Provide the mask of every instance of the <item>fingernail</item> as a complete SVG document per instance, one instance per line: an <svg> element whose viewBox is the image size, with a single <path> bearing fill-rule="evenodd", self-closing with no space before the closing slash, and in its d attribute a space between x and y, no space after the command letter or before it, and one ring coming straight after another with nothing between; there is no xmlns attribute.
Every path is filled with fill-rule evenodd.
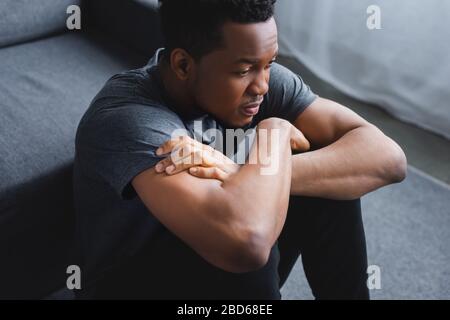
<svg viewBox="0 0 450 320"><path fill-rule="evenodd" d="M166 168L166 172L168 173L172 173L170 172L174 171L175 167L172 165L170 165L170 166Z"/></svg>
<svg viewBox="0 0 450 320"><path fill-rule="evenodd" d="M160 149L159 147L156 151L157 156L158 155L161 155L162 151L161 147Z"/></svg>
<svg viewBox="0 0 450 320"><path fill-rule="evenodd" d="M155 168L157 172L161 172L162 171L162 167L163 167L161 163L158 163Z"/></svg>
<svg viewBox="0 0 450 320"><path fill-rule="evenodd" d="M191 169L190 167L190 172L193 173L197 172L199 170L197 168L193 167Z"/></svg>

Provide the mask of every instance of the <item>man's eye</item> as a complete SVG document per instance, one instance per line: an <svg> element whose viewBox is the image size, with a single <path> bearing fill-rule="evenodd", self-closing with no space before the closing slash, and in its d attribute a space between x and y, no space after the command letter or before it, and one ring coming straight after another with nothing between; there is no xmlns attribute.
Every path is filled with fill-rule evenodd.
<svg viewBox="0 0 450 320"><path fill-rule="evenodd" d="M275 61L275 60L271 61L266 67L266 69L270 69L271 65L272 66Z"/></svg>
<svg viewBox="0 0 450 320"><path fill-rule="evenodd" d="M245 70L236 72L236 74L240 75L241 76L246 76L249 72L250 70L249 69Z"/></svg>

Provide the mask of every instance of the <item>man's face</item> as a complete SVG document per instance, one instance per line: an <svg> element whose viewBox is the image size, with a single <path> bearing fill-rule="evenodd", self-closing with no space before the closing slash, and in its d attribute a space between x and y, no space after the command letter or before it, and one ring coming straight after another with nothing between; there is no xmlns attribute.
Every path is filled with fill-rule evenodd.
<svg viewBox="0 0 450 320"><path fill-rule="evenodd" d="M191 89L197 104L205 111L211 114L219 120L232 127L242 127L251 122L252 118L258 111L264 95L267 93L270 73L270 66L278 53L276 21L272 18L266 22L249 24L243 24L228 22L222 27L224 47L214 51L202 57L195 67L195 74L191 83Z"/></svg>

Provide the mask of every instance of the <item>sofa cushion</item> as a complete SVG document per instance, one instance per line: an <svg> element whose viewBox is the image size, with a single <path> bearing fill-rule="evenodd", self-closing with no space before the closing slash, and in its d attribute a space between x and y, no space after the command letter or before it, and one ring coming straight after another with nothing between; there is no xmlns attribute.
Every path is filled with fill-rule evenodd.
<svg viewBox="0 0 450 320"><path fill-rule="evenodd" d="M69 5L80 5L80 0L41 0L37 1L31 0L2 0L0 3L0 47L30 40L66 30L66 21L69 16L66 12Z"/></svg>
<svg viewBox="0 0 450 320"><path fill-rule="evenodd" d="M88 34L77 32L69 32L62 35L0 49L0 162L0 297L41 297L65 283L67 262L66 255L72 234L73 224L71 177L71 169L74 152L74 137L78 123L91 100L109 77L120 71L141 66L147 58L133 53L119 46L109 39L97 34Z"/></svg>

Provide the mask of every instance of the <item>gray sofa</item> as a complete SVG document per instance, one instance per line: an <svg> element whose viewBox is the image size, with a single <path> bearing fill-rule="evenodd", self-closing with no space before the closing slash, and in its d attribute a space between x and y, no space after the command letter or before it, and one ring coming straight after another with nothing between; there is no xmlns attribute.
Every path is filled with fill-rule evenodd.
<svg viewBox="0 0 450 320"><path fill-rule="evenodd" d="M72 196L72 163L74 155L74 138L78 122L94 96L108 78L118 72L144 65L158 46L162 46L155 0L1 0L0 5L0 298L36 298L57 297L66 282L66 272L73 243L74 215ZM67 7L75 3L81 7L81 30L70 30L66 29Z"/></svg>

